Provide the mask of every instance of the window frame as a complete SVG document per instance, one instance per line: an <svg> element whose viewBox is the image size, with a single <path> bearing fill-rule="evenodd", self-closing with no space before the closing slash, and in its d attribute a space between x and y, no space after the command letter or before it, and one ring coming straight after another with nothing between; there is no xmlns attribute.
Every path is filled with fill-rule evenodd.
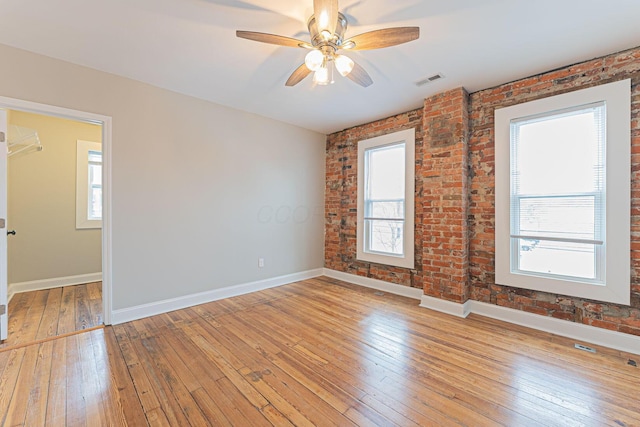
<svg viewBox="0 0 640 427"><path fill-rule="evenodd" d="M412 128L364 140L358 141L357 198L357 252L356 256L358 260L399 267L414 269L415 265L414 257L415 237L415 129ZM365 229L365 205L365 159L367 150L400 144L405 143L405 178L403 244L403 256L376 252L369 252L364 250Z"/></svg>
<svg viewBox="0 0 640 427"><path fill-rule="evenodd" d="M496 193L495 212L496 284L628 305L630 301L630 196L631 100L630 79L615 82L502 108L495 109L495 121ZM595 104L603 101L606 106L605 176L606 216L604 227L602 231L604 255L603 259L601 283L592 280L573 277L545 276L541 274L514 271L511 258L514 254L511 243L511 122L539 115L550 115L574 108Z"/></svg>
<svg viewBox="0 0 640 427"><path fill-rule="evenodd" d="M519 268L521 264L519 246L516 241L511 240L511 250L510 259L512 272L543 277L559 278L563 280L576 280L586 283L603 284L602 278L605 266L606 247L603 243L601 235L605 228L605 223L596 220L595 236L591 239L553 237L547 238L537 235L528 235L520 229L521 218L520 209L523 200L540 199L550 199L585 198L592 197L594 201L594 217L606 220L606 210L604 204L606 197L606 177L601 173L601 179L597 180L601 191L538 194L514 194L514 183L510 181L510 201L511 239L537 240L541 241L586 244L594 244L594 274L593 278L529 271ZM606 123L602 120L606 115L606 105L603 101L592 104L575 106L567 109L552 111L510 120L510 157L511 163L509 176L513 176L513 168L514 155L519 158L513 133L519 125L528 124L536 122L569 117L573 114L595 109L600 116L599 139L601 136L605 146L599 157L602 162L597 165L603 167L606 163ZM514 203L514 199L519 201Z"/></svg>
<svg viewBox="0 0 640 427"><path fill-rule="evenodd" d="M89 191L90 187L89 180L89 155L90 151L102 153L101 143L81 140L77 140L76 161L76 229L98 229L102 228L102 219L89 219Z"/></svg>

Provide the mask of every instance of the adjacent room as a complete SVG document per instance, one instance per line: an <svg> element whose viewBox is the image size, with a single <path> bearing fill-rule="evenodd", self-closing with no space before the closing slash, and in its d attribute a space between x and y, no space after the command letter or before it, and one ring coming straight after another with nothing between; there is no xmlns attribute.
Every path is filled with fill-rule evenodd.
<svg viewBox="0 0 640 427"><path fill-rule="evenodd" d="M639 2L515 2L507 0L400 1L364 0L177 0L14 2L0 0L0 257L0 426L158 425L181 426L640 426L640 41Z"/></svg>
<svg viewBox="0 0 640 427"><path fill-rule="evenodd" d="M7 283L9 323L7 336L0 348L7 348L53 336L58 336L102 325L101 258L102 239L101 232L101 127L95 124L17 111L7 111L7 142L9 152L7 158L7 217L11 218L11 228L7 234Z"/></svg>

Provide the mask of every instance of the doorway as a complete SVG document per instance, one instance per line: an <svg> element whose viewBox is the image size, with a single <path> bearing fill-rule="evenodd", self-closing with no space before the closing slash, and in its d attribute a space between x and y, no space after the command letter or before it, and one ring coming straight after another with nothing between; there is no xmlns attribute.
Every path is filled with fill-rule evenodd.
<svg viewBox="0 0 640 427"><path fill-rule="evenodd" d="M110 323L111 303L110 262L110 150L111 121L109 117L0 97L0 107L8 111L7 136L18 133L21 139L36 134L27 144L9 147L8 170L8 185L0 187L0 197L8 197L8 214L6 218L6 230L8 234L8 274L4 279L9 304L5 331L7 339L0 344L0 349L98 327ZM94 145L84 155L86 159L82 165L82 147L87 147L87 141ZM95 226L96 212L101 216L101 228ZM83 212L89 217L77 218ZM84 202L86 209L77 209ZM83 189L79 184L85 180Z"/></svg>

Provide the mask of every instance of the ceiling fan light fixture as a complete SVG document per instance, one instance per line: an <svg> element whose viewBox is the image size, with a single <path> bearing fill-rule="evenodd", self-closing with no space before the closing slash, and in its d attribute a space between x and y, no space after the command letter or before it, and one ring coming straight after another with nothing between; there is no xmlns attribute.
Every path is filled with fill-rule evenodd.
<svg viewBox="0 0 640 427"><path fill-rule="evenodd" d="M348 57L344 55L336 55L334 60L336 68L342 76L347 76L353 69L355 64L353 60Z"/></svg>
<svg viewBox="0 0 640 427"><path fill-rule="evenodd" d="M328 85L334 83L333 76L333 67L330 66L329 61L325 61L320 68L316 69L313 80L315 84L322 85Z"/></svg>
<svg viewBox="0 0 640 427"><path fill-rule="evenodd" d="M317 71L323 65L324 59L324 54L320 50L314 49L307 53L305 57L305 64L309 70L313 71Z"/></svg>
<svg viewBox="0 0 640 427"><path fill-rule="evenodd" d="M394 27L375 30L359 34L345 40L348 23L347 17L339 11L338 0L313 0L313 13L307 21L307 26L311 43L294 38L266 33L250 31L236 31L236 36L244 39L281 46L309 49L304 62L296 68L284 84L289 87L294 86L313 73L314 84L327 85L334 83L333 77L336 70L342 75L359 85L366 88L374 82L365 69L348 57L337 54L341 49L357 51L379 49L398 45L418 39L420 34L420 27Z"/></svg>

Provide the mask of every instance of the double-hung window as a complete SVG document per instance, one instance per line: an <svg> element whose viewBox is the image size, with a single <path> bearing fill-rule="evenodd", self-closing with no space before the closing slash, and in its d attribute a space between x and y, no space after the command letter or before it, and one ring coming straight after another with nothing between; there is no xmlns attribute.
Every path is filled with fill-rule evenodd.
<svg viewBox="0 0 640 427"><path fill-rule="evenodd" d="M511 182L511 269L518 272L536 274L543 276L576 278L595 283L602 283L605 249L603 238L606 216L604 203L606 199L604 174L605 128L605 103L599 102L593 105L586 105L536 116L514 119L511 123L511 162L510 166Z"/></svg>
<svg viewBox="0 0 640 427"><path fill-rule="evenodd" d="M629 240L630 102L629 81L623 81L496 110L496 283L587 298L628 304L630 295L629 284Z"/></svg>
<svg viewBox="0 0 640 427"><path fill-rule="evenodd" d="M101 143L78 140L77 145L76 174L76 229L101 228L102 224L102 160Z"/></svg>
<svg viewBox="0 0 640 427"><path fill-rule="evenodd" d="M415 131L411 129L358 142L358 190L357 257L361 260L409 268L414 268L414 207Z"/></svg>
<svg viewBox="0 0 640 427"><path fill-rule="evenodd" d="M101 151L90 150L88 153L88 192L87 215L90 220L102 220L102 155Z"/></svg>

